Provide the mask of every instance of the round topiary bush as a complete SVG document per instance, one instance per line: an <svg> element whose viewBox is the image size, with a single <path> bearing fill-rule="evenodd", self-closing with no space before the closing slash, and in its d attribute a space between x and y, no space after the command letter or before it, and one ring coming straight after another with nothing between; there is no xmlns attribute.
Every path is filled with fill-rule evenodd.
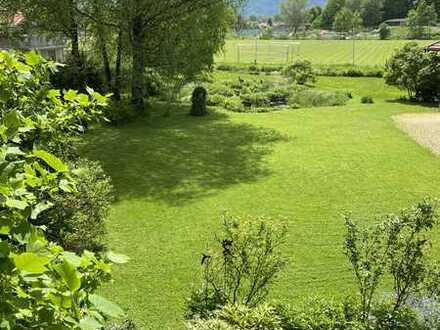
<svg viewBox="0 0 440 330"><path fill-rule="evenodd" d="M193 116L203 116L207 114L207 104L208 94L207 90L203 87L199 86L194 89L192 96L192 105L190 114Z"/></svg>

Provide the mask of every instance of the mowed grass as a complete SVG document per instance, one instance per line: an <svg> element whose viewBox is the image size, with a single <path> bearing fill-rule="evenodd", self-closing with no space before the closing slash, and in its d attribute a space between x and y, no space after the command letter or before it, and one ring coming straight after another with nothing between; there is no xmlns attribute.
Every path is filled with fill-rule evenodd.
<svg viewBox="0 0 440 330"><path fill-rule="evenodd" d="M356 218L364 224L372 222L378 215L397 211L429 195L438 196L440 192L440 159L417 144L395 126L391 116L406 112L427 112L430 108L399 103L400 91L385 86L380 78L319 78L318 87L328 89L351 89L356 97L346 107L294 110L260 114L239 114L219 111L203 118L193 118L187 115L187 108L174 108L170 117L163 116L165 106L157 107L152 118L115 128L99 128L87 137L84 153L90 158L100 160L113 180L118 197L113 207L108 227L110 248L131 257L130 263L115 268L115 282L105 287L102 293L120 304L142 329L183 329L184 302L198 276L201 254L221 225L221 215L225 210L237 215L261 215L287 218L289 226L288 237L284 251L291 260L273 288L271 297L281 301L293 303L308 295L336 296L350 294L354 286L342 249L343 227L342 212L351 210ZM371 105L361 105L358 98L364 94L372 95L377 103Z"/></svg>
<svg viewBox="0 0 440 330"><path fill-rule="evenodd" d="M353 64L353 41L349 40L303 40L293 41L269 40L227 40L223 53L217 56L217 63L242 64L253 64L256 59L258 64L284 64L290 61L300 58L308 60L317 65L349 64ZM354 48L355 60L355 65L384 65L386 61L393 53L397 49L410 41L406 40L356 40ZM421 45L427 45L433 42L429 41L416 41Z"/></svg>

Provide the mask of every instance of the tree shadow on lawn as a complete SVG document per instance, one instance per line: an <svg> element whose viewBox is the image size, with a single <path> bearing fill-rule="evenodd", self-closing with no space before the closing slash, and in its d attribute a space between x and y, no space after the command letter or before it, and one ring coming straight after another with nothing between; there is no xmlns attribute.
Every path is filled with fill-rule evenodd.
<svg viewBox="0 0 440 330"><path fill-rule="evenodd" d="M421 102L400 98L397 98L393 99L389 99L385 101L388 103L397 103L402 105L411 106L415 106L419 107L421 106L429 108L434 108L432 109L438 108L438 104L433 103Z"/></svg>
<svg viewBox="0 0 440 330"><path fill-rule="evenodd" d="M151 200L161 200L172 205L179 205L200 197L212 194L219 190L240 183L252 182L270 174L270 170L265 162L265 156L271 153L274 143L287 140L286 138L275 130L253 126L249 124L232 122L225 113L216 112L202 118L189 117L186 112L181 110L167 118L156 116L120 127L98 129L87 138L84 151L88 158L101 161L106 172L112 177L119 200L133 198Z"/></svg>

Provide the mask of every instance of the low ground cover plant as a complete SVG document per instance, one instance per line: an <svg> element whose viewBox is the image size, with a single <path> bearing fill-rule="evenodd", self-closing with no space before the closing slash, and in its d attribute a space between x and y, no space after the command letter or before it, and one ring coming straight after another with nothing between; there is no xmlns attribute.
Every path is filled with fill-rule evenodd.
<svg viewBox="0 0 440 330"><path fill-rule="evenodd" d="M239 78L236 80L230 80L218 81L208 85L208 105L213 106L219 106L231 111L238 112L267 112L285 108L313 107L322 106L334 106L346 104L350 98L345 92L321 91L313 88L292 84L285 80L277 81L273 81L262 79L245 79Z"/></svg>

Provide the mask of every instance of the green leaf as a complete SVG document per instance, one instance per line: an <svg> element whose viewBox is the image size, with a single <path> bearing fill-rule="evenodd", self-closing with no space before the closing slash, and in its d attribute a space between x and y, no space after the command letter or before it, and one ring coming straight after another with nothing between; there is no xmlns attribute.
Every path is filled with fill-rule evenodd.
<svg viewBox="0 0 440 330"><path fill-rule="evenodd" d="M35 220L38 216L40 214L45 211L49 209L53 206L53 203L49 202L45 201L47 202L42 202L36 205L33 209L31 215L31 219Z"/></svg>
<svg viewBox="0 0 440 330"><path fill-rule="evenodd" d="M48 165L55 170L59 172L67 172L68 170L68 166L61 160L55 156L43 150L35 150L33 153L34 156L42 160Z"/></svg>
<svg viewBox="0 0 440 330"><path fill-rule="evenodd" d="M124 314L123 310L117 305L114 303L106 299L101 296L94 294L89 297L90 301L95 308L100 312L110 317L114 318L118 318L123 316Z"/></svg>
<svg viewBox="0 0 440 330"><path fill-rule="evenodd" d="M77 96L78 93L77 92L73 90L70 90L64 93L64 99L67 101L71 101L71 102L75 100Z"/></svg>
<svg viewBox="0 0 440 330"><path fill-rule="evenodd" d="M74 292L80 289L81 285L81 281L80 274L72 264L65 259L61 264L55 266L54 268L64 281L69 289L73 292Z"/></svg>
<svg viewBox="0 0 440 330"><path fill-rule="evenodd" d="M8 113L4 114L4 125L9 129L18 129L18 128L20 125L20 119L19 119L17 111L13 110L15 111L6 112Z"/></svg>
<svg viewBox="0 0 440 330"><path fill-rule="evenodd" d="M129 262L130 258L128 256L120 254L117 254L111 251L109 251L106 255L107 259L111 262L117 264L124 264L128 262Z"/></svg>
<svg viewBox="0 0 440 330"><path fill-rule="evenodd" d="M65 251L62 255L67 262L71 263L74 267L79 268L81 265L81 257L76 254L72 252Z"/></svg>
<svg viewBox="0 0 440 330"><path fill-rule="evenodd" d="M6 151L7 155L24 155L24 152L21 151L20 148L16 147L8 147Z"/></svg>
<svg viewBox="0 0 440 330"><path fill-rule="evenodd" d="M102 324L101 324L95 319L90 317L86 317L80 321L79 326L81 330L95 330L100 329L102 328Z"/></svg>
<svg viewBox="0 0 440 330"><path fill-rule="evenodd" d="M22 253L24 254L17 255L13 257L14 262L16 267L21 271L32 273L43 273L47 270L46 265L50 262L50 258L32 253Z"/></svg>
<svg viewBox="0 0 440 330"><path fill-rule="evenodd" d="M13 208L17 209L22 210L26 209L28 207L28 203L25 201L18 200L14 199L10 199L8 198L5 203L7 207Z"/></svg>
<svg viewBox="0 0 440 330"><path fill-rule="evenodd" d="M26 63L30 66L34 66L39 64L42 62L42 58L41 57L38 53L33 50L26 54Z"/></svg>

